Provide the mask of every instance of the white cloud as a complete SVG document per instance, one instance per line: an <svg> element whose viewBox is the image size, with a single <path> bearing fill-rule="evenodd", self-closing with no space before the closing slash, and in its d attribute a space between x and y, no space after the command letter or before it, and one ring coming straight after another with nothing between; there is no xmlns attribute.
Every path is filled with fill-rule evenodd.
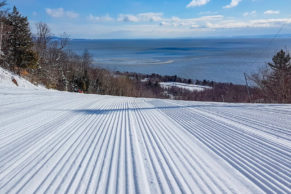
<svg viewBox="0 0 291 194"><path fill-rule="evenodd" d="M228 5L224 6L224 8L232 8L238 6L238 4L243 0L231 0L231 3Z"/></svg>
<svg viewBox="0 0 291 194"><path fill-rule="evenodd" d="M114 21L114 18L110 17L109 15L101 16L93 16L91 13L88 18L90 21L99 22L107 22Z"/></svg>
<svg viewBox="0 0 291 194"><path fill-rule="evenodd" d="M225 18L224 16L220 15L215 15L213 16L207 16L195 18L182 19L177 17L169 18L170 19L165 19L164 18L162 22L160 22L160 26L176 28L191 29L197 29L203 30L201 29L208 30L208 31L222 29L220 30L233 29L240 29L253 28L251 29L260 28L277 28L281 26L283 24L291 24L291 18L271 19L267 19L247 20L240 20Z"/></svg>
<svg viewBox="0 0 291 194"><path fill-rule="evenodd" d="M139 20L137 16L128 14L120 14L117 20L121 22L139 22Z"/></svg>
<svg viewBox="0 0 291 194"><path fill-rule="evenodd" d="M237 19L225 17L217 15L218 16L209 16L194 18L177 18L179 17L165 18L159 22L150 22L146 24L142 23L128 23L130 22L115 23L115 25L106 25L103 23L78 23L73 20L67 21L64 23L49 23L49 25L56 34L61 34L65 28L67 32L75 38L162 38L185 37L223 36L228 35L256 34L269 33L277 32L279 27L286 23L286 29L291 33L291 18L269 19Z"/></svg>
<svg viewBox="0 0 291 194"><path fill-rule="evenodd" d="M256 15L256 11L255 10L250 12L246 12L242 15L246 17L249 16L255 16Z"/></svg>
<svg viewBox="0 0 291 194"><path fill-rule="evenodd" d="M269 15L280 14L280 11L276 10L268 10L264 12L265 15Z"/></svg>
<svg viewBox="0 0 291 194"><path fill-rule="evenodd" d="M47 8L46 11L46 13L52 17L59 18L59 17L63 17L64 15L64 9L63 8L53 9Z"/></svg>
<svg viewBox="0 0 291 194"><path fill-rule="evenodd" d="M154 13L150 12L148 13L144 13L138 14L138 18L142 21L146 21L157 22L162 20L163 13Z"/></svg>
<svg viewBox="0 0 291 194"><path fill-rule="evenodd" d="M181 18L173 16L174 17L168 18L164 18L162 13L142 13L140 14L135 15L127 14L120 14L118 18L117 17L117 21L122 22L141 23L146 23L151 22L155 23L159 22L160 26L175 26L173 27L182 26L189 27L189 26L193 27L194 26L196 27L202 23L208 21L217 21L221 20L225 17L221 15L201 16L203 17L193 18Z"/></svg>
<svg viewBox="0 0 291 194"><path fill-rule="evenodd" d="M75 12L71 11L66 11L62 8L53 9L47 8L46 9L46 13L50 16L56 18L66 17L71 18L75 18L79 17L79 14Z"/></svg>
<svg viewBox="0 0 291 194"><path fill-rule="evenodd" d="M210 0L192 0L187 6L187 8L191 7L202 6L210 2Z"/></svg>
<svg viewBox="0 0 291 194"><path fill-rule="evenodd" d="M209 11L210 15L191 18L170 17L166 17L161 13L156 13L148 12L150 13L130 14L121 14L117 17L112 17L109 15L99 16L89 15L86 19L93 22L86 22L77 25L76 20L68 20L63 25L57 24L51 24L52 28L57 32L62 32L64 29L75 37L80 37L86 35L87 37L102 38L117 38L128 37L132 38L155 37L155 38L162 37L183 37L206 36L210 34L217 35L217 34L222 35L229 33L250 32L273 32L271 31L278 28L284 24L288 24L286 28L291 29L291 18L271 19L255 19L251 17L240 18L228 17L221 15L213 15ZM52 17L70 17L67 10L60 8L50 12ZM244 13L245 16L251 16L256 14L256 10ZM107 22L111 22L112 25L106 25Z"/></svg>
<svg viewBox="0 0 291 194"><path fill-rule="evenodd" d="M225 20L220 22L214 23L208 22L207 25L208 28L220 29L224 29L247 28L270 28L274 27L275 28L279 27L283 24L291 24L291 18L282 18L280 19L269 19L251 20L247 21L229 20Z"/></svg>
<svg viewBox="0 0 291 194"><path fill-rule="evenodd" d="M75 18L79 17L79 14L75 12L71 11L68 11L65 13L67 17L71 18Z"/></svg>
<svg viewBox="0 0 291 194"><path fill-rule="evenodd" d="M220 15L214 15L212 16L206 16L195 18L182 19L177 17L173 17L169 19L163 19L163 21L159 24L162 26L175 26L173 27L181 26L195 28L193 27L197 28L200 26L204 26L205 24L205 22L218 21L223 20L224 16Z"/></svg>
<svg viewBox="0 0 291 194"><path fill-rule="evenodd" d="M120 14L117 20L117 21L124 22L155 22L162 21L162 18L163 14L161 13L154 13L151 12L147 13L143 13L135 15L127 14Z"/></svg>

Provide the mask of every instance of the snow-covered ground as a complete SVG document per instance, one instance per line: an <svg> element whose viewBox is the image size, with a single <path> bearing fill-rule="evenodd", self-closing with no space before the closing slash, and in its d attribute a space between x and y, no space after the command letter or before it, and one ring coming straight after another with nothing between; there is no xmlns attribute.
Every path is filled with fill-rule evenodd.
<svg viewBox="0 0 291 194"><path fill-rule="evenodd" d="M45 90L39 90L14 87L4 87L0 86L0 193L156 193L290 193L291 141L291 105L235 104L193 102L91 95Z"/></svg>
<svg viewBox="0 0 291 194"><path fill-rule="evenodd" d="M172 88L170 87L175 87L191 91L199 91L197 92L203 91L207 89L212 89L211 87L207 86L197 85L193 84L189 84L177 82L161 82L159 83L162 88L167 89Z"/></svg>
<svg viewBox="0 0 291 194"><path fill-rule="evenodd" d="M14 87L14 88L18 87L22 88L39 89L44 89L44 87L42 86L37 86L28 81L21 77L6 70L0 67L0 87L7 87L9 88ZM17 84L12 81L13 79L16 80Z"/></svg>

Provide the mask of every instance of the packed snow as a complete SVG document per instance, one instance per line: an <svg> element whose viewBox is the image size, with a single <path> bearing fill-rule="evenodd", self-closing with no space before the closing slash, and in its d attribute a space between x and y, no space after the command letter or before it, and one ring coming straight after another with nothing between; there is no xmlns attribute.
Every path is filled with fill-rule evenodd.
<svg viewBox="0 0 291 194"><path fill-rule="evenodd" d="M236 104L201 102L193 102L151 99L91 95L45 90L39 90L16 87L6 87L0 86L0 193L156 193L290 193L291 141L291 105L259 104Z"/></svg>
<svg viewBox="0 0 291 194"><path fill-rule="evenodd" d="M162 88L167 89L174 87L180 88L182 89L192 91L190 92L196 91L200 92L208 89L212 89L211 87L207 86L197 85L193 84L189 84L177 82L161 82L159 83Z"/></svg>

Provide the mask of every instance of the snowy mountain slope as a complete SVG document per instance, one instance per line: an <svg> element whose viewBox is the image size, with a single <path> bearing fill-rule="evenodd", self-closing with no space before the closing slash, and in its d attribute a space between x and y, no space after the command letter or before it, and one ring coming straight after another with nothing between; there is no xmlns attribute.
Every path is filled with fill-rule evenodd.
<svg viewBox="0 0 291 194"><path fill-rule="evenodd" d="M33 90L18 88L0 88L0 193L154 193L290 193L291 105L239 104L208 103L120 97L78 94L45 90Z"/></svg>
<svg viewBox="0 0 291 194"><path fill-rule="evenodd" d="M7 88L14 87L14 88L17 87L32 89L44 89L44 87L42 86L38 86L34 85L30 82L23 78L8 71L0 67L0 87L9 87ZM17 85L11 80L15 79L17 83Z"/></svg>

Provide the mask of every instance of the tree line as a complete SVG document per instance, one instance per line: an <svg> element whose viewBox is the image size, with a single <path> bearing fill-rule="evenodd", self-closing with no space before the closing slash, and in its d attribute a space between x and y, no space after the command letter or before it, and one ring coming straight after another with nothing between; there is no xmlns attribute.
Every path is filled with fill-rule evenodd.
<svg viewBox="0 0 291 194"><path fill-rule="evenodd" d="M69 41L68 35L64 33L57 38L54 37L48 25L41 22L36 24L36 34L32 34L27 17L21 15L15 6L11 12L4 8L6 2L1 2L0 21L3 28L1 31L1 44L0 49L1 53L0 64L3 67L28 79L33 83L42 84L49 88L65 91L78 92L124 96L147 97L158 97L152 90L146 88L142 88L135 82L125 75L117 75L107 70L99 68L93 67L93 60L88 50L84 50L83 54L79 55L73 52L67 48Z"/></svg>

